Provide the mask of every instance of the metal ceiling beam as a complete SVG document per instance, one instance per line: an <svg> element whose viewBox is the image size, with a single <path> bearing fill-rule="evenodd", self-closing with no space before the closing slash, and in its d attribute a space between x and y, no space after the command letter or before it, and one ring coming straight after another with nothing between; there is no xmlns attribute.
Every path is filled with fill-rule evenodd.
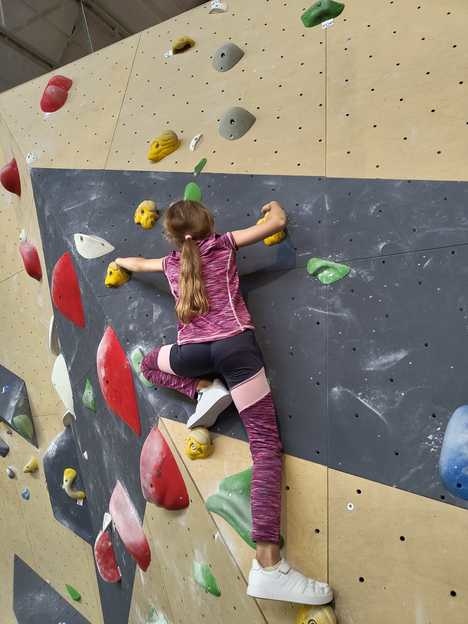
<svg viewBox="0 0 468 624"><path fill-rule="evenodd" d="M95 0L82 0L82 3L87 10L99 19L109 28L121 38L125 38L135 33L128 29L106 9ZM74 0L79 4L81 5L81 0Z"/></svg>
<svg viewBox="0 0 468 624"><path fill-rule="evenodd" d="M6 42L11 47L29 57L29 58L42 65L48 70L54 69L58 66L53 59L42 53L38 50L17 37L17 36L0 25L0 39Z"/></svg>

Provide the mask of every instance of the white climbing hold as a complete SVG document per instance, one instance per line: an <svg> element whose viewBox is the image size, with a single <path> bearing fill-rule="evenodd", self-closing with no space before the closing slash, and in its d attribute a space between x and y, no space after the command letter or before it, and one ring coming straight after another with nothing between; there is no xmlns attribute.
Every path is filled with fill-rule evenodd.
<svg viewBox="0 0 468 624"><path fill-rule="evenodd" d="M332 18L328 19L321 23L322 29L326 29L332 26L334 22L334 19Z"/></svg>
<svg viewBox="0 0 468 624"><path fill-rule="evenodd" d="M60 345L54 315L52 315L49 324L48 340L49 350L52 354L58 356L60 353Z"/></svg>
<svg viewBox="0 0 468 624"><path fill-rule="evenodd" d="M73 396L70 379L66 362L62 354L60 354L55 361L52 372L52 383L55 389L66 409L76 419L73 400Z"/></svg>
<svg viewBox="0 0 468 624"><path fill-rule="evenodd" d="M88 452L85 450L82 455L83 455L84 459L88 460Z"/></svg>
<svg viewBox="0 0 468 624"><path fill-rule="evenodd" d="M27 235L25 230L23 228L20 233L20 234L19 238L20 242L26 242L27 240Z"/></svg>
<svg viewBox="0 0 468 624"><path fill-rule="evenodd" d="M347 510L349 511L353 511L354 509L354 504L352 502L348 502L347 506Z"/></svg>
<svg viewBox="0 0 468 624"><path fill-rule="evenodd" d="M218 13L226 12L228 7L227 3L220 0L212 0L211 2L210 9L209 14Z"/></svg>
<svg viewBox="0 0 468 624"><path fill-rule="evenodd" d="M196 135L195 135L190 142L190 143L189 147L190 151L194 151L197 147L201 140L204 134L200 133Z"/></svg>
<svg viewBox="0 0 468 624"><path fill-rule="evenodd" d="M112 252L115 248L107 241L99 236L77 233L73 235L76 248L79 254L86 259L93 259L98 258Z"/></svg>
<svg viewBox="0 0 468 624"><path fill-rule="evenodd" d="M72 426L71 425L75 419L74 415L72 414L68 411L66 411L63 416L62 419L63 425L66 427Z"/></svg>

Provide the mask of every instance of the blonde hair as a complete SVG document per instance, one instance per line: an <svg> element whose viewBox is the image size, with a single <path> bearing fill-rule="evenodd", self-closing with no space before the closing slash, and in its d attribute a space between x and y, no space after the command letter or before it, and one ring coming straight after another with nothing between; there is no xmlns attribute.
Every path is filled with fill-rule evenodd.
<svg viewBox="0 0 468 624"><path fill-rule="evenodd" d="M196 241L206 238L212 234L214 222L212 215L201 203L187 200L182 200L174 203L166 210L164 217L164 227L167 238L181 250L180 261L179 288L179 295L176 305L176 313L181 322L187 324L196 316L209 312L209 303L203 279L201 259L198 246Z"/></svg>

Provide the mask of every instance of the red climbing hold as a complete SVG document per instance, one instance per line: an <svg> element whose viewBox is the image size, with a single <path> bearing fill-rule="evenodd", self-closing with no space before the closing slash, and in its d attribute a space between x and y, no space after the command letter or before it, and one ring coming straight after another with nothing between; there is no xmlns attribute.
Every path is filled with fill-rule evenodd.
<svg viewBox="0 0 468 624"><path fill-rule="evenodd" d="M52 85L48 85L45 89L41 98L40 105L42 111L47 113L54 112L60 109L65 103L67 99L68 95L68 91L58 86Z"/></svg>
<svg viewBox="0 0 468 624"><path fill-rule="evenodd" d="M73 81L69 78L65 76L61 75L54 75L48 82L47 86L54 86L59 87L65 90L65 91L69 91L73 83Z"/></svg>
<svg viewBox="0 0 468 624"><path fill-rule="evenodd" d="M23 262L26 273L30 276L40 282L42 278L42 271L39 257L38 252L36 248L33 244L26 240L20 242L19 249Z"/></svg>
<svg viewBox="0 0 468 624"><path fill-rule="evenodd" d="M160 430L156 426L150 432L142 448L140 459L140 476L142 491L146 500L169 510L176 510L188 507L189 503L189 496L180 470L168 444Z"/></svg>
<svg viewBox="0 0 468 624"><path fill-rule="evenodd" d="M56 263L52 272L51 289L52 300L56 308L68 319L81 328L85 327L85 319L81 296L80 286L73 262L72 258L69 252L65 252Z"/></svg>
<svg viewBox="0 0 468 624"><path fill-rule="evenodd" d="M146 537L143 530L139 516L127 492L118 480L112 494L109 504L109 510L116 529L125 547L143 571L146 571L151 561L151 551Z"/></svg>
<svg viewBox="0 0 468 624"><path fill-rule="evenodd" d="M132 371L124 350L120 343L117 335L112 327L108 326L105 331L97 350L97 372L102 393L109 408L119 417L139 436L141 432L141 427Z"/></svg>
<svg viewBox="0 0 468 624"><path fill-rule="evenodd" d="M21 196L21 189L20 178L16 160L12 159L10 162L0 169L0 181L2 185L6 190L19 196Z"/></svg>
<svg viewBox="0 0 468 624"><path fill-rule="evenodd" d="M107 582L114 583L121 581L121 573L117 563L115 553L109 533L107 530L102 530L97 537L94 546L94 554L97 568L102 579Z"/></svg>

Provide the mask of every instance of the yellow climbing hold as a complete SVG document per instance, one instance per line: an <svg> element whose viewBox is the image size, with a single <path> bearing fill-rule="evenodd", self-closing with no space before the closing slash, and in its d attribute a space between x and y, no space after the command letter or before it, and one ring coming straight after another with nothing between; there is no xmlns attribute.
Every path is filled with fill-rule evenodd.
<svg viewBox="0 0 468 624"><path fill-rule="evenodd" d="M301 606L297 615L296 624L337 624L336 616L332 607L328 605L323 606Z"/></svg>
<svg viewBox="0 0 468 624"><path fill-rule="evenodd" d="M31 457L31 458L26 464L23 469L24 474L25 473L34 473L38 470L39 466L37 459L35 457Z"/></svg>
<svg viewBox="0 0 468 624"><path fill-rule="evenodd" d="M208 429L202 427L198 427L191 430L190 434L185 441L185 454L192 460L208 458L211 455L214 449Z"/></svg>
<svg viewBox="0 0 468 624"><path fill-rule="evenodd" d="M186 51L195 45L195 41L190 37L186 36L182 36L173 41L172 46L172 53L177 54Z"/></svg>
<svg viewBox="0 0 468 624"><path fill-rule="evenodd" d="M154 162L158 162L168 155L173 152L179 147L180 143L178 136L174 131L169 130L156 137L151 143L147 155L148 159Z"/></svg>
<svg viewBox="0 0 468 624"><path fill-rule="evenodd" d="M130 280L131 274L130 272L121 267L115 262L111 262L108 266L105 279L105 286L110 288L111 287L117 288Z"/></svg>
<svg viewBox="0 0 468 624"><path fill-rule="evenodd" d="M75 500L82 500L86 498L85 492L78 490L73 490L72 486L77 476L76 470L72 468L65 468L63 475L63 480L62 487L70 498L72 498Z"/></svg>
<svg viewBox="0 0 468 624"><path fill-rule="evenodd" d="M286 234L283 230L270 236L266 237L263 241L265 245L270 246L277 244L281 242L286 238ZM257 224L265 223L268 218L267 214L257 221Z"/></svg>
<svg viewBox="0 0 468 624"><path fill-rule="evenodd" d="M159 216L159 214L155 202L151 200L143 200L137 207L134 214L134 223L140 225L144 229L152 229L154 226Z"/></svg>

